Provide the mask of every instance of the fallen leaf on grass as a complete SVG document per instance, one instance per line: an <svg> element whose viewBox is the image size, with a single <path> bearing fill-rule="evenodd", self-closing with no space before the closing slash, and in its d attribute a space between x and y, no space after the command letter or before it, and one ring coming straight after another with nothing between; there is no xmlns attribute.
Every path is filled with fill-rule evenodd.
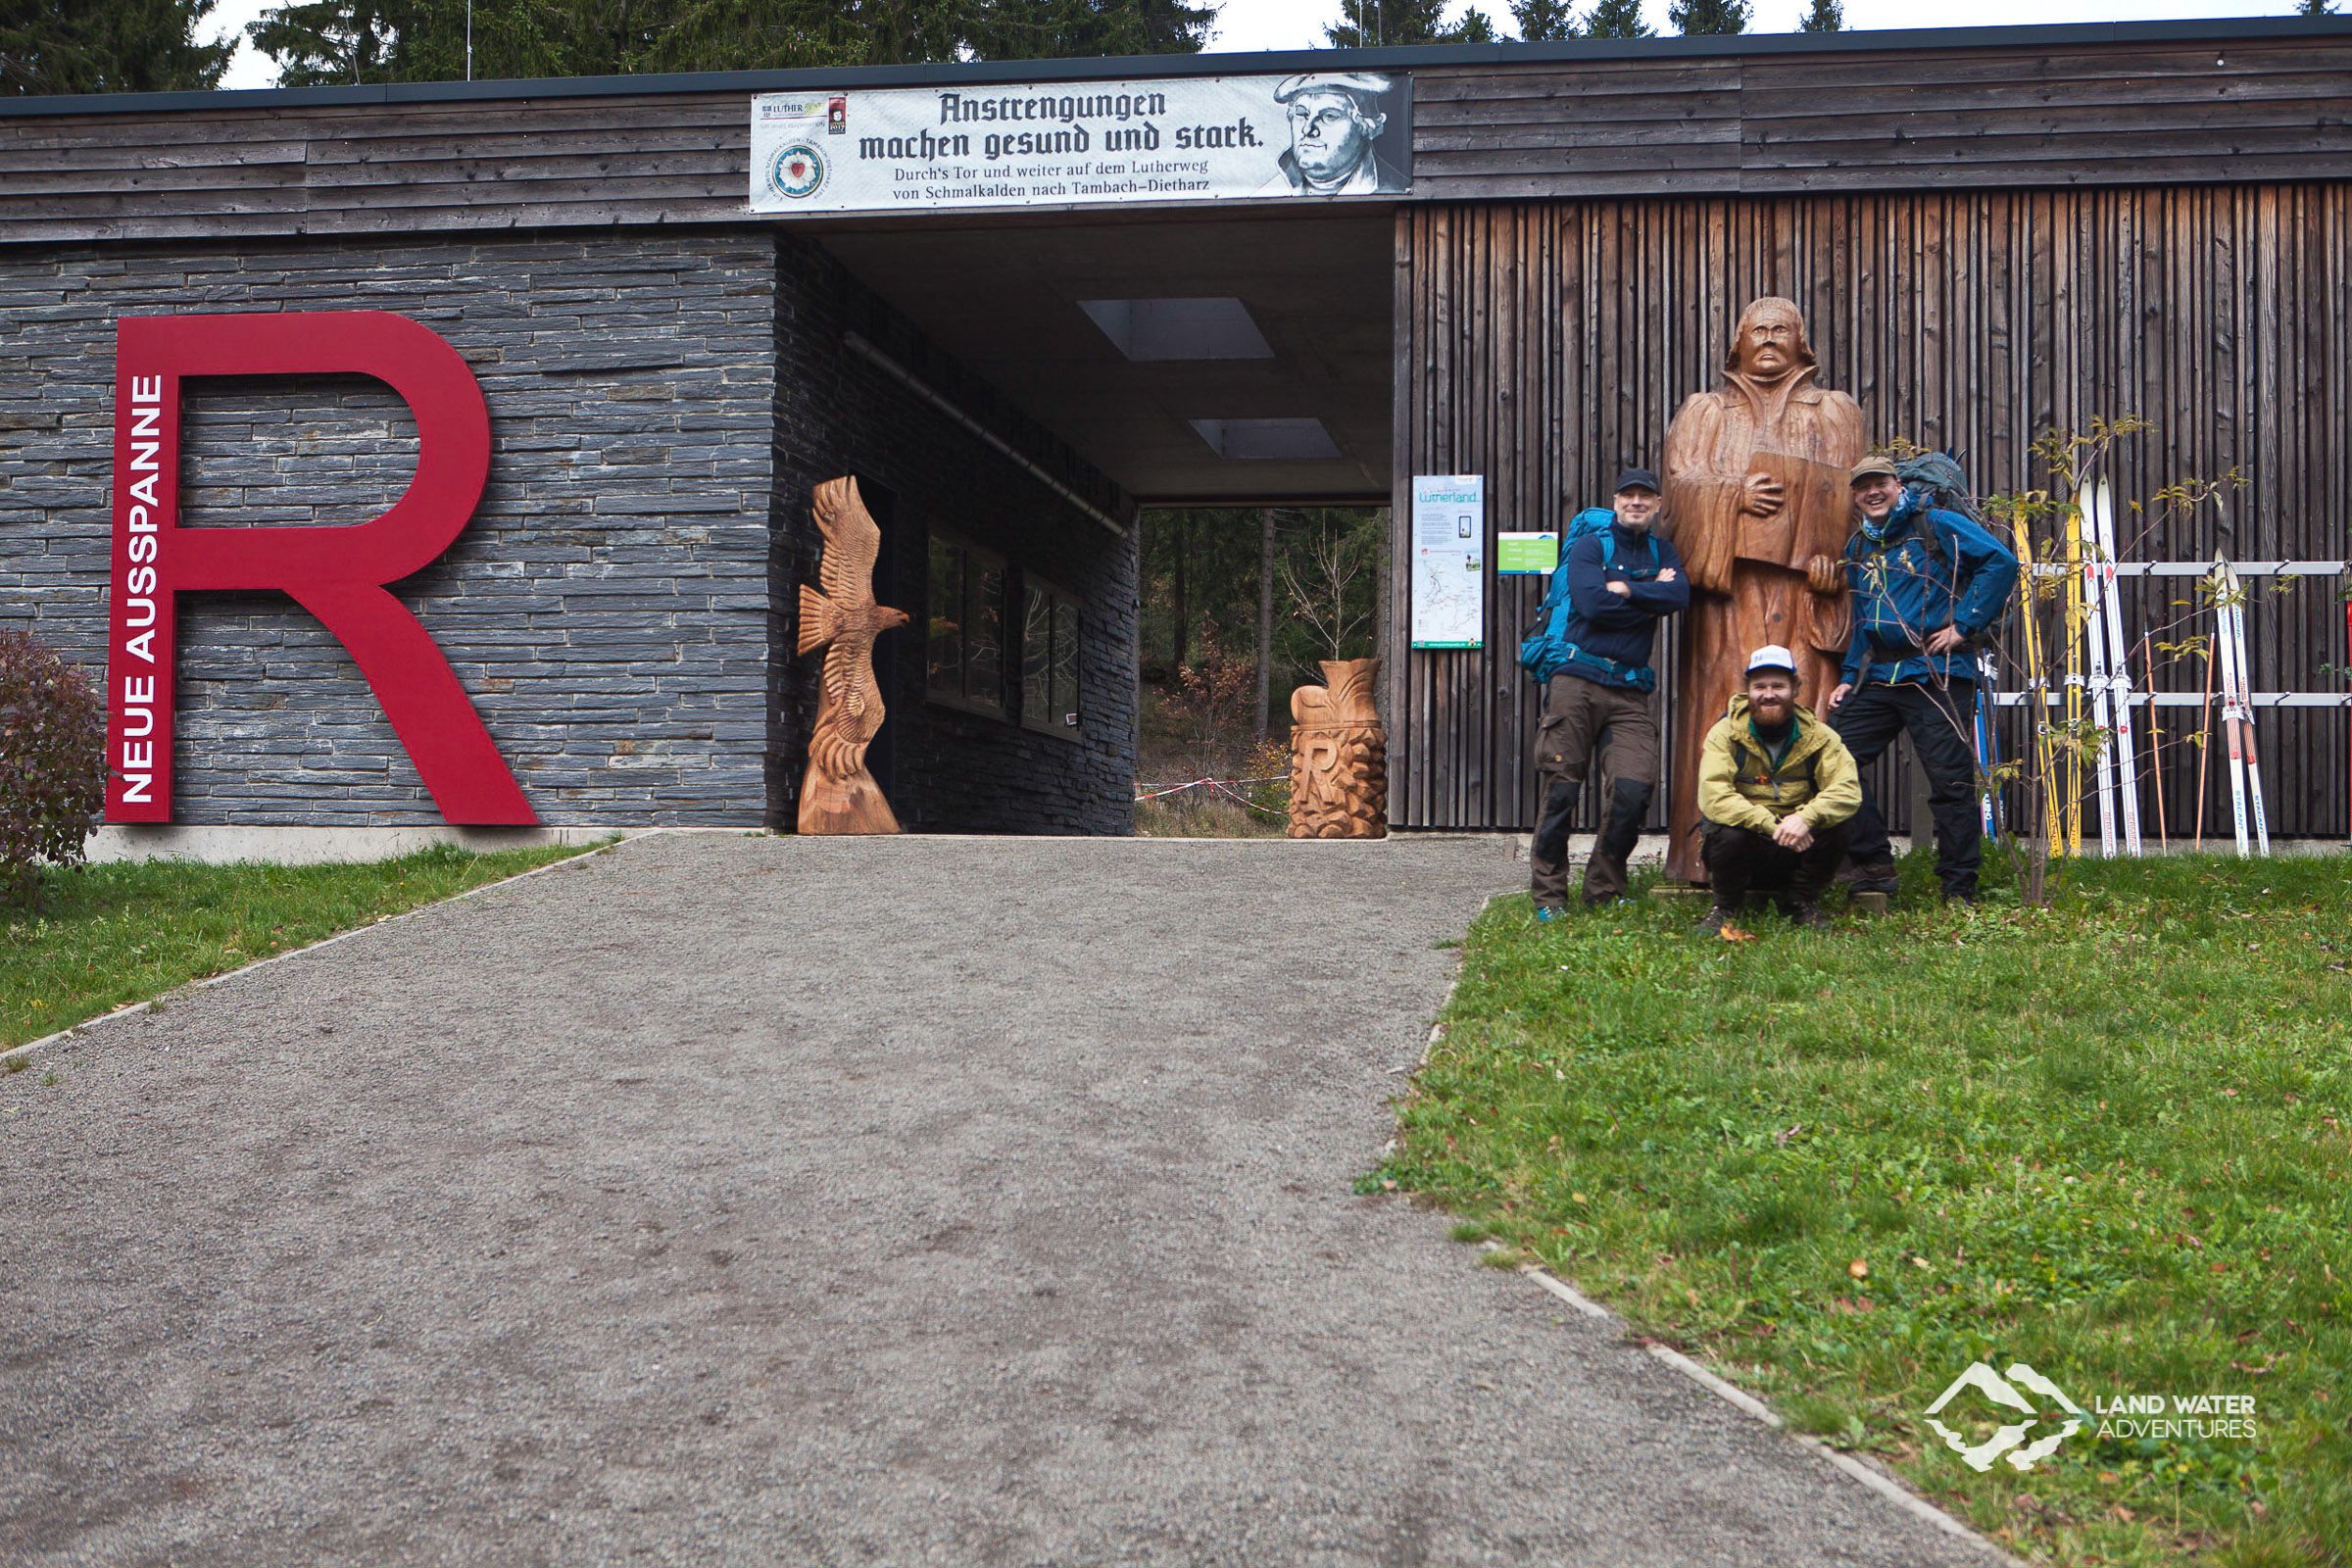
<svg viewBox="0 0 2352 1568"><path fill-rule="evenodd" d="M1756 941L1755 934L1744 929L1727 924L1719 929L1719 940L1735 943Z"/></svg>
<svg viewBox="0 0 2352 1568"><path fill-rule="evenodd" d="M1856 1259L1847 1264L1847 1271L1850 1276L1857 1279L1868 1278L1869 1270L1866 1260Z"/></svg>

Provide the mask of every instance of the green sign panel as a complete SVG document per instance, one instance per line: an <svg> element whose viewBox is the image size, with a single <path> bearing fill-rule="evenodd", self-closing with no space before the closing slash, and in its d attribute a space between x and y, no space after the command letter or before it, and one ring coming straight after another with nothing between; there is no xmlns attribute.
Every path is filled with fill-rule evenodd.
<svg viewBox="0 0 2352 1568"><path fill-rule="evenodd" d="M1554 532L1502 532L1497 534L1496 559L1498 575L1550 574L1558 564L1558 534Z"/></svg>

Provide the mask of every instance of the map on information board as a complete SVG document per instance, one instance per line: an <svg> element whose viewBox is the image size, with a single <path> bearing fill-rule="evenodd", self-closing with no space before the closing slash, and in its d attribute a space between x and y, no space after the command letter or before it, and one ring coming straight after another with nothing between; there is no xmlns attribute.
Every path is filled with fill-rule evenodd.
<svg viewBox="0 0 2352 1568"><path fill-rule="evenodd" d="M1483 475L1415 475L1412 496L1411 646L1418 649L1475 649L1483 646L1485 518Z"/></svg>

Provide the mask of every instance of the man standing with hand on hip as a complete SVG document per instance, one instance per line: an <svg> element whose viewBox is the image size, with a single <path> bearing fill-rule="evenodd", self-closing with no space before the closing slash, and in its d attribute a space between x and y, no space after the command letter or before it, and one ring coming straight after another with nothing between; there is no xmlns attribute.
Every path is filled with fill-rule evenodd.
<svg viewBox="0 0 2352 1568"><path fill-rule="evenodd" d="M1851 494L1862 523L1845 551L1844 567L1852 592L1852 634L1839 682L1825 704L1831 722L1862 767L1877 760L1899 732L1907 732L1930 783L1930 804L1936 833L1938 875L1945 901L1976 902L1982 850L1974 732L1978 646L2002 615L2021 569L2017 557L1998 539L1961 513L1936 506L1925 485L1905 486L1890 459L1867 458L1851 470ZM1866 783L1850 842L1857 890L1892 894L1896 887L1887 828ZM1955 486L1964 485L1955 465L1948 475Z"/></svg>
<svg viewBox="0 0 2352 1568"><path fill-rule="evenodd" d="M1535 755L1544 790L1532 855L1532 892L1538 919L1554 919L1566 908L1570 825L1595 754L1612 785L1581 889L1588 907L1622 898L1628 889L1627 862L1658 783L1662 749L1653 706L1656 678L1650 661L1656 622L1688 606L1689 592L1674 546L1653 533L1660 504L1657 475L1634 466L1618 475L1608 525L1571 536L1536 633L1522 649L1522 664L1546 685Z"/></svg>

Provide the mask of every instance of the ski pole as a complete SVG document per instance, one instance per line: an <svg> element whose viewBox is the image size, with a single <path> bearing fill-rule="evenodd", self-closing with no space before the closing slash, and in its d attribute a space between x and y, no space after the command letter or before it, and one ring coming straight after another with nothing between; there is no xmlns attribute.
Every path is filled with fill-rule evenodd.
<svg viewBox="0 0 2352 1568"><path fill-rule="evenodd" d="M2247 643L2244 598L2232 566L2230 576L2232 590L2230 613L2235 665L2238 679L2240 709L2243 714L2244 746L2252 818L2261 857L2268 858L2271 852L2259 762L2258 740L2253 719L2251 664Z"/></svg>
<svg viewBox="0 0 2352 1568"><path fill-rule="evenodd" d="M2080 726L2082 714L2083 681L2081 665L2084 616L2082 569L2082 495L2078 495L2076 506L2068 514L2066 533L2066 563L2065 629L2066 633L2065 712L2068 746L2063 760L2064 793L2064 833L2062 854L2070 857L2080 855L2082 794L2082 760L2080 744Z"/></svg>
<svg viewBox="0 0 2352 1568"><path fill-rule="evenodd" d="M2159 741L2162 731L2157 721L2154 698L2155 684L2150 634L2143 632L2142 645L2142 663L2150 696L2148 716L2149 742L2148 772L2155 804L2161 851L2169 850L2169 838L2167 832L2161 752Z"/></svg>
<svg viewBox="0 0 2352 1568"><path fill-rule="evenodd" d="M2123 626L2118 579L2113 495L2108 481L2102 477L2097 488L2097 548L2104 622L2110 662L2108 692L2114 722L2119 794L2126 849L2135 858L2143 853L2135 755L2134 726L2131 709L2132 686L2128 662L2128 634Z"/></svg>
<svg viewBox="0 0 2352 1568"><path fill-rule="evenodd" d="M2242 858L2250 855L2246 814L2243 721L2240 701L2242 689L2230 612L2230 601L2237 584L2226 559L2217 559L2214 575L2216 590L2216 630L2222 655L2222 710L2230 754L2229 774L2231 787L2234 831L2238 857Z"/></svg>

